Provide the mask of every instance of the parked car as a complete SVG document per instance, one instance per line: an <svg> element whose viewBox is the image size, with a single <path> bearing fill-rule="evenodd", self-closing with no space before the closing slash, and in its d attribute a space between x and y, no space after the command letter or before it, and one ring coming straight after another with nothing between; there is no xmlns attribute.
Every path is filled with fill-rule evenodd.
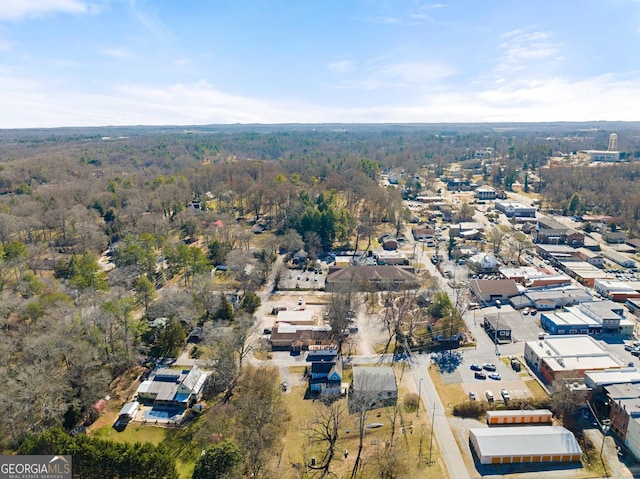
<svg viewBox="0 0 640 479"><path fill-rule="evenodd" d="M526 306L523 310L523 315L528 315L530 311L531 310L527 307Z"/></svg>
<svg viewBox="0 0 640 479"><path fill-rule="evenodd" d="M535 309L531 309L530 311L530 315L533 316L535 316L537 314L537 310Z"/></svg>
<svg viewBox="0 0 640 479"><path fill-rule="evenodd" d="M488 390L484 392L487 399L487 401L491 403L492 402L494 401L494 396L492 392L493 391Z"/></svg>
<svg viewBox="0 0 640 479"><path fill-rule="evenodd" d="M477 401L477 396L475 392L474 391L470 391L469 394L469 399L473 401Z"/></svg>
<svg viewBox="0 0 640 479"><path fill-rule="evenodd" d="M483 369L487 371L496 371L497 369L496 365L495 365L491 363L484 363L482 366Z"/></svg>
<svg viewBox="0 0 640 479"><path fill-rule="evenodd" d="M477 379L481 379L483 380L487 378L487 374L481 371L480 372L476 372L474 373L474 377Z"/></svg>
<svg viewBox="0 0 640 479"><path fill-rule="evenodd" d="M630 344L626 344L624 347L625 351L630 351L634 349L634 346Z"/></svg>
<svg viewBox="0 0 640 479"><path fill-rule="evenodd" d="M510 400L510 396L508 390L503 388L502 390L501 388L501 395L505 403L509 401Z"/></svg>
<svg viewBox="0 0 640 479"><path fill-rule="evenodd" d="M640 349L635 348L630 351L630 352L633 356L640 357Z"/></svg>
<svg viewBox="0 0 640 479"><path fill-rule="evenodd" d="M470 367L471 370L476 371L481 371L483 367L477 364L471 364Z"/></svg>
<svg viewBox="0 0 640 479"><path fill-rule="evenodd" d="M488 377L494 380L501 380L501 375L499 373L493 372L488 375Z"/></svg>

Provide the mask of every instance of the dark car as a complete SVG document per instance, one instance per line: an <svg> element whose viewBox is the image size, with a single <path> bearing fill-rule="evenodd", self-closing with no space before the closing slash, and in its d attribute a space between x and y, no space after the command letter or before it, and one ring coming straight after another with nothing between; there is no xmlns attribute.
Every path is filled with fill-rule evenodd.
<svg viewBox="0 0 640 479"><path fill-rule="evenodd" d="M537 314L537 310L536 309L532 309L531 311L530 309L530 314L531 316L535 316Z"/></svg>
<svg viewBox="0 0 640 479"><path fill-rule="evenodd" d="M484 370L489 371L496 371L497 369L496 365L495 365L491 363L484 363L482 367Z"/></svg>
<svg viewBox="0 0 640 479"><path fill-rule="evenodd" d="M482 371L482 367L480 365L476 364L471 364L470 367L471 370L476 371Z"/></svg>
<svg viewBox="0 0 640 479"><path fill-rule="evenodd" d="M640 349L633 348L630 352L633 356L640 357Z"/></svg>
<svg viewBox="0 0 640 479"><path fill-rule="evenodd" d="M477 379L483 379L483 380L487 378L487 376L484 372L480 371L476 371L474 374L474 377Z"/></svg>

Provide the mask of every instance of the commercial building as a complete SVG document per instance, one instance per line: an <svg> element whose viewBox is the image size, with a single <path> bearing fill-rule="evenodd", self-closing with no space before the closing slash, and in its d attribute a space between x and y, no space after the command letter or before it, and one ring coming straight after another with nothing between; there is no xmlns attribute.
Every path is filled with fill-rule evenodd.
<svg viewBox="0 0 640 479"><path fill-rule="evenodd" d="M632 335L634 330L634 323L624 317L624 308L614 302L608 301L586 301L572 307L565 308L561 311L556 311L548 313L542 313L540 319L541 326L548 332L555 335L589 334L593 335L606 334L611 334L628 337Z"/></svg>
<svg viewBox="0 0 640 479"><path fill-rule="evenodd" d="M489 314L484 317L483 326L488 336L497 344L509 343L512 341L511 334L512 329L505 318L501 318L499 313L492 313L494 314Z"/></svg>
<svg viewBox="0 0 640 479"><path fill-rule="evenodd" d="M576 249L577 255L579 259L597 267L602 267L605 262L604 257L600 251L594 251L584 247Z"/></svg>
<svg viewBox="0 0 640 479"><path fill-rule="evenodd" d="M575 279L582 284L593 288L596 279L615 279L615 276L584 261L560 261L557 266L564 272Z"/></svg>
<svg viewBox="0 0 640 479"><path fill-rule="evenodd" d="M586 371L613 369L622 367L621 361L602 347L596 340L587 335L567 335L565 336L547 336L536 341L529 341L525 342L524 358L535 373L547 384L554 387L560 386L562 380L572 378L580 378L585 376Z"/></svg>
<svg viewBox="0 0 640 479"><path fill-rule="evenodd" d="M635 268L637 263L628 256L618 252L614 251L603 251L603 256L613 262L625 268Z"/></svg>
<svg viewBox="0 0 640 479"><path fill-rule="evenodd" d="M532 306L541 311L555 309L575 305L584 302L593 300L591 294L583 288L570 285L561 285L556 287L529 288L523 293L522 298L519 302L519 307ZM517 298L512 298L513 303Z"/></svg>
<svg viewBox="0 0 640 479"><path fill-rule="evenodd" d="M581 151L588 156L590 161L595 162L620 162L620 151L596 150L585 150Z"/></svg>
<svg viewBox="0 0 640 479"><path fill-rule="evenodd" d="M578 231L573 228L564 225L548 217L542 217L538 219L536 228L533 233L533 239L534 243L547 244L566 244L574 246L583 246L585 238L584 233Z"/></svg>
<svg viewBox="0 0 640 479"><path fill-rule="evenodd" d="M496 200L496 191L494 188L487 185L483 185L475 189L474 194L477 199L482 201L491 200Z"/></svg>
<svg viewBox="0 0 640 479"><path fill-rule="evenodd" d="M518 202L508 201L495 201L495 209L503 213L508 217L536 217L536 208L533 206L526 206Z"/></svg>
<svg viewBox="0 0 640 479"><path fill-rule="evenodd" d="M509 279L495 280L486 280L474 279L468 282L470 292L473 293L481 304L489 304L494 303L498 300L506 304L510 298L519 294L520 292L515 281Z"/></svg>
<svg viewBox="0 0 640 479"><path fill-rule="evenodd" d="M514 268L500 268L499 271L502 276L506 279L512 279L518 283L526 287L531 288L569 284L571 283L571 278L563 274L550 274L543 270L530 266Z"/></svg>
<svg viewBox="0 0 640 479"><path fill-rule="evenodd" d="M594 288L597 293L613 301L624 302L630 299L640 298L640 293L633 288L626 282L600 279L596 279L594 283Z"/></svg>
<svg viewBox="0 0 640 479"><path fill-rule="evenodd" d="M481 464L495 464L544 463L576 462L581 460L582 451L576 439L570 431L560 426L515 426L506 428L473 428L469 430L469 438L472 449Z"/></svg>

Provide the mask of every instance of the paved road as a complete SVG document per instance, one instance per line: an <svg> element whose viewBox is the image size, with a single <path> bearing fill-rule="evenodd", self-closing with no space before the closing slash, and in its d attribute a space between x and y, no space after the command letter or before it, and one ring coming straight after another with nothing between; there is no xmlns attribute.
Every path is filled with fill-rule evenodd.
<svg viewBox="0 0 640 479"><path fill-rule="evenodd" d="M471 478L465 464L460 450L452 432L446 416L446 411L433 383L427 371L430 364L430 355L413 355L410 361L412 375L419 391L420 396L427 407L426 408L431 420L433 420L433 432L438 444L441 456L445 463L449 476L453 479L460 479Z"/></svg>

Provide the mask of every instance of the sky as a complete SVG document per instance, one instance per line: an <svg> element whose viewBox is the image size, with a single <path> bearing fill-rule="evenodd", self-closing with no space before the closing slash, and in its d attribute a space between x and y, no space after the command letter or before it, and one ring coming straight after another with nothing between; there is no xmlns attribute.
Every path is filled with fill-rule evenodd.
<svg viewBox="0 0 640 479"><path fill-rule="evenodd" d="M382 0L0 0L0 128L129 125L188 125L246 123L391 123L640 120L640 0L458 0L454 1Z"/></svg>

